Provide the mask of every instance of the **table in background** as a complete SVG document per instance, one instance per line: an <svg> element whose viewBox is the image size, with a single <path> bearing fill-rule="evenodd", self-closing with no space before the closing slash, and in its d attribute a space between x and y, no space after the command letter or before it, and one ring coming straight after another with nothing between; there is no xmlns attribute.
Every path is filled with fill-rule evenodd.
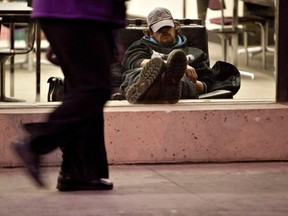
<svg viewBox="0 0 288 216"><path fill-rule="evenodd" d="M270 7L275 7L275 0L242 0L243 2L256 4L259 5Z"/></svg>
<svg viewBox="0 0 288 216"><path fill-rule="evenodd" d="M32 8L27 6L27 3L23 2L12 2L6 3L0 2L0 17L4 18L5 17L13 16L26 17L31 17ZM40 75L41 67L40 61L41 55L41 46L40 48L41 42L41 31L39 25L36 25L36 102L40 101L40 84L41 79Z"/></svg>

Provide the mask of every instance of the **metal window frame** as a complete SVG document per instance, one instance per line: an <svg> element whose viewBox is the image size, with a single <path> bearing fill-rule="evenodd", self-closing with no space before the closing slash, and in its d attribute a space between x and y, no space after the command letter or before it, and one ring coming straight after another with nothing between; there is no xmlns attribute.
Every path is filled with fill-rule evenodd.
<svg viewBox="0 0 288 216"><path fill-rule="evenodd" d="M276 74L276 102L288 102L288 48L287 44L288 32L287 25L288 27L288 19L287 15L288 1L286 0L276 0L276 4L275 31L277 36L276 43L276 56L275 60Z"/></svg>

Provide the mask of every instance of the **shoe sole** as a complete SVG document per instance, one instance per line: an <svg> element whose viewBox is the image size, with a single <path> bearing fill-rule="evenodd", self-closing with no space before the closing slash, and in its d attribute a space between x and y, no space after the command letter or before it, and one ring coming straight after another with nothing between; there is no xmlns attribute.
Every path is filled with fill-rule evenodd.
<svg viewBox="0 0 288 216"><path fill-rule="evenodd" d="M149 90L152 85L154 82L156 80L161 76L164 70L165 66L165 64L162 59L158 58L153 58L144 66L140 74L140 77L138 82L130 86L127 92L126 93L126 99L131 103L137 103L141 101L141 100Z"/></svg>
<svg viewBox="0 0 288 216"><path fill-rule="evenodd" d="M108 188L99 188L95 187L83 186L72 187L68 186L57 186L57 190L61 192L77 191L93 191L108 190L112 190L113 188L114 187Z"/></svg>
<svg viewBox="0 0 288 216"><path fill-rule="evenodd" d="M181 50L173 50L169 55L167 62L167 69L165 75L164 101L168 103L176 103L180 100L181 94L180 81L184 74L187 67L187 61L186 54Z"/></svg>
<svg viewBox="0 0 288 216"><path fill-rule="evenodd" d="M104 186L98 186L82 185L75 185L59 183L59 181L56 188L60 191L62 192L77 191L91 191L108 190L112 190L113 188L113 184Z"/></svg>
<svg viewBox="0 0 288 216"><path fill-rule="evenodd" d="M16 143L12 143L12 147L14 151L17 155L22 161L26 169L26 171L31 178L36 182L39 187L43 187L47 186L45 184L40 177L39 172L35 165L37 164L32 165L32 163L35 163L31 161L31 162L28 160L33 160L32 158L34 157L26 145L26 143L22 142L18 142Z"/></svg>

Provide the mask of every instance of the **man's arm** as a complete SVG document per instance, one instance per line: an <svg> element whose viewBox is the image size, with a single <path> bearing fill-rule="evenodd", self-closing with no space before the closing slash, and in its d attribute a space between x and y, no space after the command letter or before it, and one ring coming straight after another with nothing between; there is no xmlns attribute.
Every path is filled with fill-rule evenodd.
<svg viewBox="0 0 288 216"><path fill-rule="evenodd" d="M131 69L135 68L142 67L142 62L143 62L144 65L146 61L144 63L143 61L146 59L149 60L151 56L151 52L148 46L145 45L142 41L142 39L140 39L132 44L126 51L123 59L122 64L125 69Z"/></svg>
<svg viewBox="0 0 288 216"><path fill-rule="evenodd" d="M209 63L208 55L206 54L201 50L196 48L191 48L191 47L187 49L188 57L190 53L193 57L193 60L189 62L189 67L193 68L193 72L192 69L186 71L186 73L190 80L194 82L196 86L197 92L200 94L207 93L212 85L214 81L214 78L213 71L209 66L208 67Z"/></svg>

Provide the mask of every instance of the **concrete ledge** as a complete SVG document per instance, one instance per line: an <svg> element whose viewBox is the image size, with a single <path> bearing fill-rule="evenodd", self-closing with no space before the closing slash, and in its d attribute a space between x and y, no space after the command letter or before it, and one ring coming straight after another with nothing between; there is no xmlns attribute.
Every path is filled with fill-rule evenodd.
<svg viewBox="0 0 288 216"><path fill-rule="evenodd" d="M287 137L288 125L288 104L280 104L272 102L255 102L215 101L211 102L203 101L184 100L175 105L131 105L124 101L110 101L105 109L105 135L108 157L110 164L188 162L221 162L244 161L281 161L288 160L288 141ZM20 163L10 150L10 145L13 140L24 135L20 123L42 121L57 103L44 104L34 104L0 105L0 166L16 166ZM60 150L45 156L45 165L59 164L61 160Z"/></svg>

